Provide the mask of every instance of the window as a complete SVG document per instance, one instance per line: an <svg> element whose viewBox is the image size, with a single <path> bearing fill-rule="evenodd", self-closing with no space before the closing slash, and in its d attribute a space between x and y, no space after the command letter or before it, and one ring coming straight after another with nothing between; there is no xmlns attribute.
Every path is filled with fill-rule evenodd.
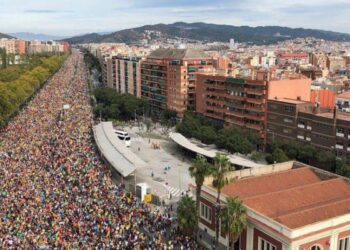
<svg viewBox="0 0 350 250"><path fill-rule="evenodd" d="M212 209L208 206L203 203L201 203L201 217L206 220L211 222L212 220Z"/></svg>
<svg viewBox="0 0 350 250"><path fill-rule="evenodd" d="M321 247L317 245L315 245L311 247L310 250L321 250Z"/></svg>
<svg viewBox="0 0 350 250"><path fill-rule="evenodd" d="M293 123L293 120L289 118L284 118L283 122L284 121L286 123Z"/></svg>
<svg viewBox="0 0 350 250"><path fill-rule="evenodd" d="M294 112L294 110L295 110L293 106L284 106L284 110L287 112Z"/></svg>
<svg viewBox="0 0 350 250"><path fill-rule="evenodd" d="M344 238L339 240L339 245L338 249L341 250L349 250L350 248L350 238Z"/></svg>
<svg viewBox="0 0 350 250"><path fill-rule="evenodd" d="M259 250L276 250L276 246L275 246L266 240L261 238L259 238Z"/></svg>

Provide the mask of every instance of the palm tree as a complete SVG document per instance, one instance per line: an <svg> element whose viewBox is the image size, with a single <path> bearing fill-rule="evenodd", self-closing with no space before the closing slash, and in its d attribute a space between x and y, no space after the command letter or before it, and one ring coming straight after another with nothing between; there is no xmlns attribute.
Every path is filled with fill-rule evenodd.
<svg viewBox="0 0 350 250"><path fill-rule="evenodd" d="M189 236L193 235L194 229L196 228L197 222L197 216L195 202L192 198L186 195L182 197L178 203L177 212L177 217L178 225L185 235L189 235Z"/></svg>
<svg viewBox="0 0 350 250"><path fill-rule="evenodd" d="M225 155L217 153L215 157L214 158L214 167L212 171L213 181L213 185L216 189L217 190L217 194L216 219L216 224L215 222L216 230L216 248L220 247L219 246L219 222L220 206L220 202L221 190L227 182L225 178L226 173L230 170L230 165L229 158Z"/></svg>
<svg viewBox="0 0 350 250"><path fill-rule="evenodd" d="M211 167L206 158L200 155L198 155L194 160L191 167L189 169L191 177L195 178L196 188L196 206L197 216L199 219L200 215L200 201L199 203L200 198L201 190L206 176L210 175L211 171ZM198 234L199 226L197 222L196 232L197 232L196 236Z"/></svg>
<svg viewBox="0 0 350 250"><path fill-rule="evenodd" d="M247 214L246 216L247 211L241 200L237 197L233 198L227 198L226 206L222 209L220 213L220 217L222 222L222 227L228 236L229 242L229 246L233 245L238 239L241 233L246 229L247 225Z"/></svg>

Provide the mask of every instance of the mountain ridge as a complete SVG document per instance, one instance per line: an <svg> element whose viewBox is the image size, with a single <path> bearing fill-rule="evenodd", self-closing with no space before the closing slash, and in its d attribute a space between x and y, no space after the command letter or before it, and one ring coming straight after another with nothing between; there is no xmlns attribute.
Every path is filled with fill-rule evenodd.
<svg viewBox="0 0 350 250"><path fill-rule="evenodd" d="M0 33L0 39L3 38L15 38L9 35L4 33Z"/></svg>
<svg viewBox="0 0 350 250"><path fill-rule="evenodd" d="M64 40L74 44L79 43L119 42L130 43L143 39L145 30L161 31L164 38L184 38L202 41L207 41L211 42L215 41L228 42L230 38L234 38L238 42L247 42L257 44L269 44L288 39L311 37L334 41L350 41L350 34L316 29L294 28L275 26L256 26L258 27L224 25L212 24L201 22L192 23L180 22L176 22L172 24L163 24L147 25L118 31L103 35L97 33L93 33L72 37Z"/></svg>

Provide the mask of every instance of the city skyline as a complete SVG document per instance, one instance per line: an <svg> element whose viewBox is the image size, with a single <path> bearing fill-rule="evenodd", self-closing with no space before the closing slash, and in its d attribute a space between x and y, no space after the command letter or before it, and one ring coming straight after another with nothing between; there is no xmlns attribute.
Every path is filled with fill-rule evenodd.
<svg viewBox="0 0 350 250"><path fill-rule="evenodd" d="M6 33L23 32L44 33L52 35L71 36L94 32L112 32L128 28L138 27L146 24L171 23L179 21L190 22L202 22L240 26L266 26L273 25L286 26L294 28L301 27L335 31L339 32L350 33L350 29L347 23L347 14L350 9L350 3L343 0L328 1L322 0L313 0L306 2L299 0L278 2L271 0L258 1L254 0L241 1L231 0L227 1L219 0L186 1L182 0L176 1L152 0L145 2L140 0L120 1L105 0L102 5L98 0L89 0L85 1L79 0L72 2L65 0L58 2L50 2L39 0L28 2L21 0L10 1L6 0L0 0L0 13L2 17L0 24L2 28L0 32Z"/></svg>

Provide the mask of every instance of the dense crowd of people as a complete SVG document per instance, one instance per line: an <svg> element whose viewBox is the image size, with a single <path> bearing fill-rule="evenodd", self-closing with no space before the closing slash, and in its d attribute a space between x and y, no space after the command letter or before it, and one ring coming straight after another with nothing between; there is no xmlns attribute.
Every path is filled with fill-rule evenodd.
<svg viewBox="0 0 350 250"><path fill-rule="evenodd" d="M62 69L51 78L28 105L0 133L0 249L197 249L196 244L189 238L183 237L169 216L153 211L119 186L112 182L110 169L101 163L95 151L91 131L93 120L89 98L86 71L82 56L75 51L66 61Z"/></svg>

